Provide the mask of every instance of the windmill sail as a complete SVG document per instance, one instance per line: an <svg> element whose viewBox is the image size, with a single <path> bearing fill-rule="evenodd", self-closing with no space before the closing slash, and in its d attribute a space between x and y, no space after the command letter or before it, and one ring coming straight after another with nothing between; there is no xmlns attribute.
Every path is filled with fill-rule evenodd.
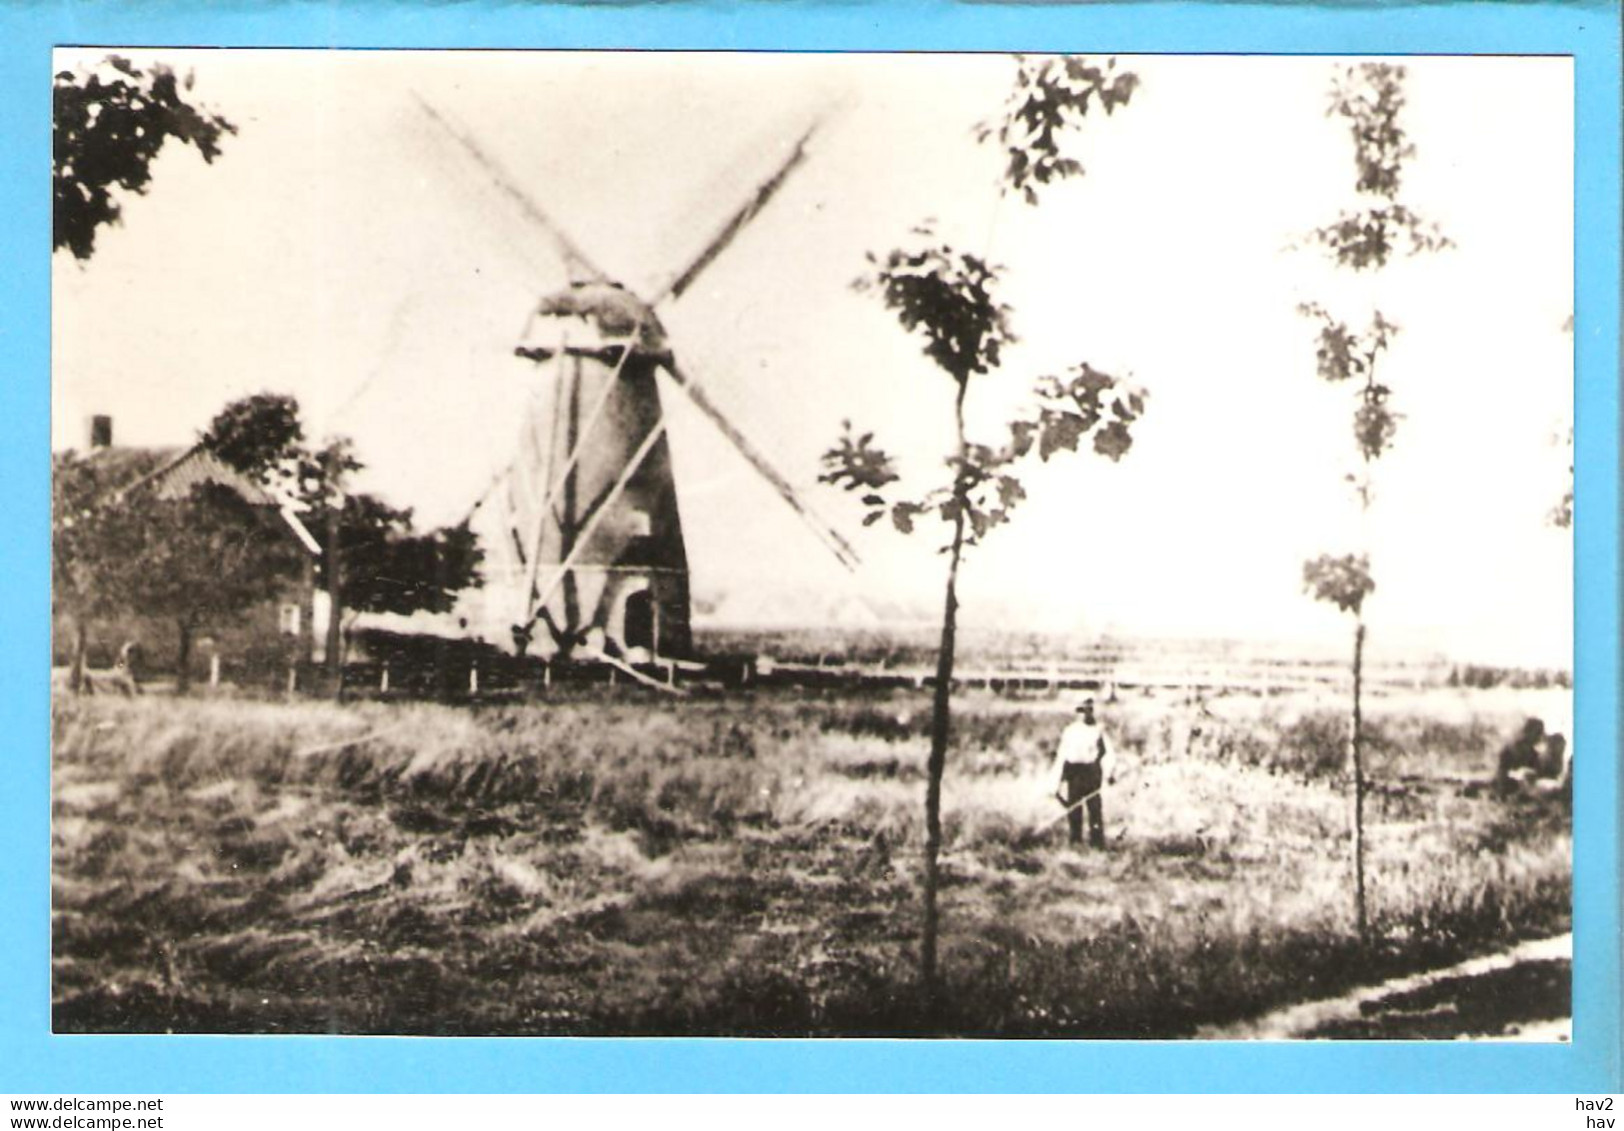
<svg viewBox="0 0 1624 1131"><path fill-rule="evenodd" d="M516 207L522 216L540 228L553 243L563 261L572 282L603 281L607 276L536 201L518 187L513 177L475 141L469 133L416 93L412 95L419 108L447 138L457 145L488 178L493 186Z"/></svg>
<svg viewBox="0 0 1624 1131"><path fill-rule="evenodd" d="M703 271L729 246L739 233L766 205L791 173L805 158L806 145L818 127L815 121L795 142L788 156L779 166L721 226L711 237L691 263L658 288L650 298L651 305L657 305L667 298L680 298Z"/></svg>
<svg viewBox="0 0 1624 1131"><path fill-rule="evenodd" d="M855 569L859 562L856 551L833 527L821 519L793 486L725 415L689 373L672 359L666 365L667 370L692 403L713 424L744 458L769 484L847 569Z"/></svg>

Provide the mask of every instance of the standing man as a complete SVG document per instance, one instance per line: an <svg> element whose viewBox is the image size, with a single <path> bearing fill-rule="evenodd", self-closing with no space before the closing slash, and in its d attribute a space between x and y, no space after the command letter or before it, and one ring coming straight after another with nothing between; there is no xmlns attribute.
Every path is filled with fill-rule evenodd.
<svg viewBox="0 0 1624 1131"><path fill-rule="evenodd" d="M1076 708L1076 717L1062 733L1051 772L1055 795L1067 808L1071 845L1082 844L1083 808L1087 809L1090 847L1102 849L1106 847L1101 793L1105 784L1105 760L1110 756L1110 748L1103 728L1095 717L1095 700L1091 696L1083 699Z"/></svg>

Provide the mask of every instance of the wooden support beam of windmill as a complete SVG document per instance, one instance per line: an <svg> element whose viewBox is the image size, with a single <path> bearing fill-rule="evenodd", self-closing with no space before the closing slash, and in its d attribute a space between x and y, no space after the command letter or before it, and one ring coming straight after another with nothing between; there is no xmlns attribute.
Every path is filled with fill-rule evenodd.
<svg viewBox="0 0 1624 1131"><path fill-rule="evenodd" d="M537 590L542 544L550 509L554 506L560 493L571 479L589 440L594 434L603 417L622 372L633 351L629 346L622 350L613 370L588 413L587 418L573 438L563 466L555 475L536 511L534 526L528 540L531 549L525 595ZM631 337L634 342L641 331L641 323Z"/></svg>
<svg viewBox="0 0 1624 1131"><path fill-rule="evenodd" d="M576 564L599 523L619 498L654 446L665 435L666 427L663 418L646 436L609 491L596 505L577 530L573 547L557 568L552 579L532 604L537 610L545 608Z"/></svg>

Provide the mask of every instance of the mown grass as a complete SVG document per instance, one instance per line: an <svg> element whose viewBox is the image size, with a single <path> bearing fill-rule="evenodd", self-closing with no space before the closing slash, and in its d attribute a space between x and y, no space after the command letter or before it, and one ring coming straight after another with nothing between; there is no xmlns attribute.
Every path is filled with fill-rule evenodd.
<svg viewBox="0 0 1624 1131"><path fill-rule="evenodd" d="M1497 740L1521 719L1517 703L1458 694L1450 711L1376 710L1369 871L1376 945L1362 949L1351 936L1336 705L1132 699L1107 711L1125 764L1107 803L1113 850L1087 855L1068 850L1041 772L1067 715L1058 702L968 698L960 704L945 796L944 968L950 992L936 1023L924 1026L914 983L927 702L921 696L756 696L690 701L607 700L471 710L429 705L92 699L54 708L53 932L55 1025L59 1031L876 1034L919 1033L1168 1037L1567 925L1571 871L1567 811L1557 799L1497 799L1462 782L1491 775Z"/></svg>

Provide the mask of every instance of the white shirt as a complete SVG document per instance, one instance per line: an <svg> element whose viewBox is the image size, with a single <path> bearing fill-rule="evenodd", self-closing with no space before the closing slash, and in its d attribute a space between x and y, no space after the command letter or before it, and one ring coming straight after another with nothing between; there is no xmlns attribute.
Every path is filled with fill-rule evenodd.
<svg viewBox="0 0 1624 1131"><path fill-rule="evenodd" d="M1090 764L1100 761L1109 753L1109 746L1103 729L1097 721L1090 723L1079 717L1065 728L1059 744L1057 759L1061 763Z"/></svg>
<svg viewBox="0 0 1624 1131"><path fill-rule="evenodd" d="M1066 727L1062 734L1051 771L1051 775L1058 789L1066 764L1091 764L1102 762L1112 752L1104 730L1097 721L1090 723L1079 717Z"/></svg>

